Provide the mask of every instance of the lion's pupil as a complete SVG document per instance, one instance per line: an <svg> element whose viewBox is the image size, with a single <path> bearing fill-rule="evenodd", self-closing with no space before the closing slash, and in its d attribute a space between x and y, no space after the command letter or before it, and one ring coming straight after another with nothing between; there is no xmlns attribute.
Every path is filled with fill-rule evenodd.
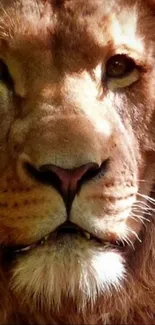
<svg viewBox="0 0 155 325"><path fill-rule="evenodd" d="M108 60L106 68L106 77L109 78L119 78L127 76L125 75L129 73L130 73L134 70L135 66L136 66L134 61L130 58L124 55L115 55Z"/></svg>

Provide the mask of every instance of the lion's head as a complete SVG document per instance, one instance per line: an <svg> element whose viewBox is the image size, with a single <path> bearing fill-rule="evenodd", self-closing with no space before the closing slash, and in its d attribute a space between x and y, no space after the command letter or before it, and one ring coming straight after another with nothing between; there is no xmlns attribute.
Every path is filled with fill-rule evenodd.
<svg viewBox="0 0 155 325"><path fill-rule="evenodd" d="M0 234L1 268L0 285L3 298L0 302L1 323L32 324L128 324L155 323L155 278L154 274L155 260L155 237L153 188L155 176L155 43L154 39L155 27L153 4L143 0L118 1L88 0L53 0L49 1L37 0L1 0L0 15L0 209Z"/></svg>

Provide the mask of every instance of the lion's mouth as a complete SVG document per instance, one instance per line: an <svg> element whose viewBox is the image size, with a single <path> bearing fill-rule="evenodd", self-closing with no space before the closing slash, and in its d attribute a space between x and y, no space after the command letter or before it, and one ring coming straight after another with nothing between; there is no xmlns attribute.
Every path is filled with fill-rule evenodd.
<svg viewBox="0 0 155 325"><path fill-rule="evenodd" d="M55 241L63 237L68 236L68 237L77 236L83 237L85 240L90 241L94 241L99 244L103 246L111 246L112 248L123 249L125 248L123 244L119 240L114 242L110 241L104 241L88 232L76 225L70 222L65 222L64 224L60 226L54 231L48 234L38 241L29 245L20 245L12 246L8 248L11 252L16 254L21 253L25 253L33 249L48 243L49 244L53 242L51 241Z"/></svg>

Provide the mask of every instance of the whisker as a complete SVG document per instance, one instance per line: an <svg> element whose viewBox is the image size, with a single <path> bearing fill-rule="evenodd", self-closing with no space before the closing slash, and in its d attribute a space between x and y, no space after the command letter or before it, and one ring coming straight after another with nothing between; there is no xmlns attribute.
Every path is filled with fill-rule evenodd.
<svg viewBox="0 0 155 325"><path fill-rule="evenodd" d="M145 221L148 221L147 218L144 222L144 220L140 218L136 215L132 215L129 217L137 222L141 221L142 225L143 223L145 227L146 225Z"/></svg>
<svg viewBox="0 0 155 325"><path fill-rule="evenodd" d="M133 242L127 237L129 236L125 236L121 238L123 239L123 241L129 246L133 248L134 251L135 249Z"/></svg>
<svg viewBox="0 0 155 325"><path fill-rule="evenodd" d="M147 223L146 225L147 222L150 223L150 220L148 218L142 217L138 215L134 214L131 214L130 218L137 222L141 222L144 226L146 229L147 227Z"/></svg>
<svg viewBox="0 0 155 325"><path fill-rule="evenodd" d="M124 237L120 239L120 241L123 245L124 248L126 246L124 241Z"/></svg>
<svg viewBox="0 0 155 325"><path fill-rule="evenodd" d="M149 202L155 205L155 199L152 198L148 196L143 194L137 193L137 195L138 195L145 199Z"/></svg>
<svg viewBox="0 0 155 325"><path fill-rule="evenodd" d="M149 181L144 179L139 179L136 181L141 182L151 184L153 184L153 181Z"/></svg>
<svg viewBox="0 0 155 325"><path fill-rule="evenodd" d="M142 209L145 210L150 209L150 206L149 205L147 206L143 204L141 204L141 203L137 201L137 202L132 205L133 207L137 207Z"/></svg>
<svg viewBox="0 0 155 325"><path fill-rule="evenodd" d="M146 217L147 216L152 216L152 213L146 210L143 210L143 211L137 208L134 209L133 207L132 211L135 212L140 213L144 213ZM140 218L144 220L146 220L148 219L143 216L139 215Z"/></svg>
<svg viewBox="0 0 155 325"><path fill-rule="evenodd" d="M133 230L131 228L127 227L128 232L133 234L137 239L141 244L142 242L142 241L139 237L137 233Z"/></svg>
<svg viewBox="0 0 155 325"><path fill-rule="evenodd" d="M150 208L150 204L149 206L147 203L140 200L136 200L135 204L136 203L137 203ZM138 192L137 194L139 194Z"/></svg>
<svg viewBox="0 0 155 325"><path fill-rule="evenodd" d="M142 201L137 200L133 205L133 206L137 205L135 204L138 203L139 208L141 204L143 208L145 207L150 210L153 211L155 210L151 207L149 207L151 206Z"/></svg>

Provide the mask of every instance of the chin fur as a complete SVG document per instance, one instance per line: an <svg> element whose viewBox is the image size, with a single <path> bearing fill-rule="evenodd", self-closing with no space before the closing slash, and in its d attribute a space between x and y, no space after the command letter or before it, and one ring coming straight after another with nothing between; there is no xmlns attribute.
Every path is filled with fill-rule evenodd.
<svg viewBox="0 0 155 325"><path fill-rule="evenodd" d="M16 294L23 298L23 303L30 300L33 293L33 299L36 305L45 304L49 308L53 307L59 309L62 302L63 297L67 297L72 299L74 303L78 302L78 309L83 309L88 302L93 307L98 297L114 288L119 288L124 277L125 273L125 268L123 263L123 259L119 253L111 250L107 247L102 248L102 247L94 243L95 244L88 243L84 240L75 239L71 241L65 239L66 243L64 245L63 238L59 243L48 246L39 247L28 254L18 258L17 265L13 273L12 283L12 287Z"/></svg>

